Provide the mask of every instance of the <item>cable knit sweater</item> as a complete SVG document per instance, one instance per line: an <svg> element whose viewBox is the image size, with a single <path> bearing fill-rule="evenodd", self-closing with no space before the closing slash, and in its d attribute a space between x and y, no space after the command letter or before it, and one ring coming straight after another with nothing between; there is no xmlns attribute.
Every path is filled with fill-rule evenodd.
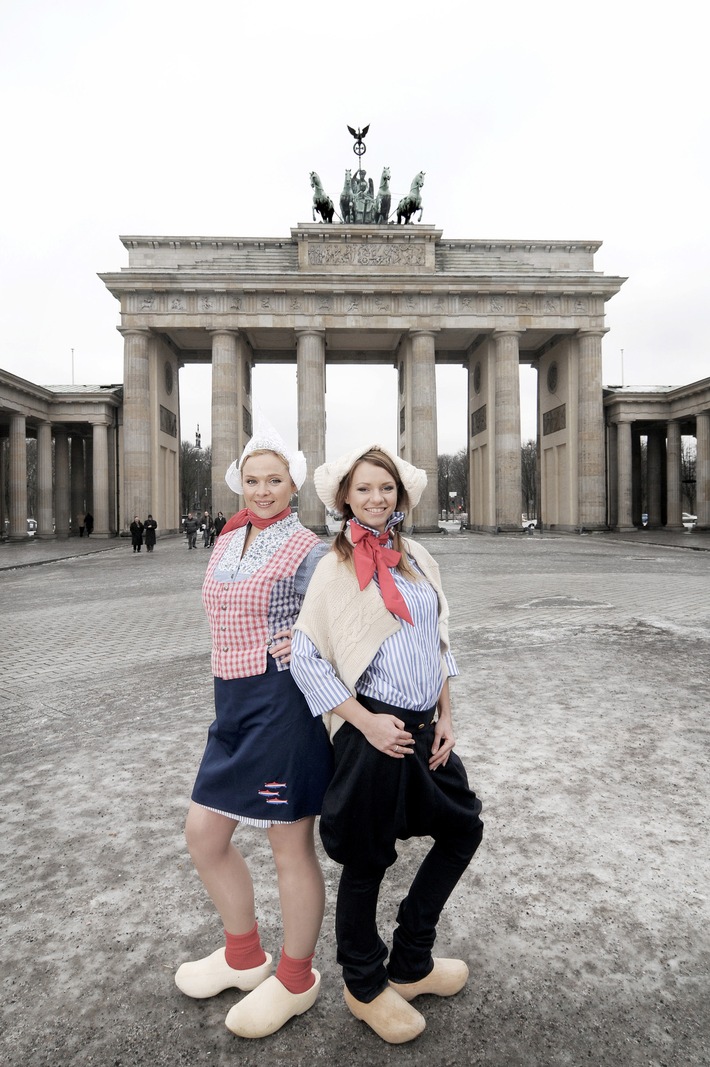
<svg viewBox="0 0 710 1067"><path fill-rule="evenodd" d="M380 591L373 580L361 591L353 568L331 551L319 563L312 578L294 629L299 629L311 640L322 657L330 662L344 685L355 696L355 685L385 640L400 629L403 623L385 608ZM439 603L440 649L442 656L449 650L448 621L449 609L442 589L438 564L424 547L415 542L403 539L403 547L436 591ZM331 738L344 720L333 713L329 727Z"/></svg>

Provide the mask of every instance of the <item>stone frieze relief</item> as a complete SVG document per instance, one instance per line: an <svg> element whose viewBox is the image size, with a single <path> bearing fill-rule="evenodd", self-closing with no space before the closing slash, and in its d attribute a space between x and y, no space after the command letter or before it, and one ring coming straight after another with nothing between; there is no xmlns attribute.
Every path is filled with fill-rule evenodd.
<svg viewBox="0 0 710 1067"><path fill-rule="evenodd" d="M252 290L233 292L135 292L126 294L124 311L135 314L203 314L340 315L410 315L471 316L489 317L493 315L558 316L573 316L603 314L603 301L601 297L582 298L569 294L562 296L529 295L447 292L351 292L329 293L286 291L271 292Z"/></svg>
<svg viewBox="0 0 710 1067"><path fill-rule="evenodd" d="M385 243L350 244L308 246L308 262L312 265L329 265L339 266L346 265L369 266L425 266L425 251L424 247L405 243L395 244Z"/></svg>

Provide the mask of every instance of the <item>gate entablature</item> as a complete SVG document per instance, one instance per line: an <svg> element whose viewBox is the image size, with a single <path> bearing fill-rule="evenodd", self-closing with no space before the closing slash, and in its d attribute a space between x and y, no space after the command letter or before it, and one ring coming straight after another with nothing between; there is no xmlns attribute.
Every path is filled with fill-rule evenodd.
<svg viewBox="0 0 710 1067"><path fill-rule="evenodd" d="M221 442L216 452L212 507L229 510L218 471L242 451L250 422L250 376L255 362L296 362L298 368L300 445L312 466L324 460L325 363L392 363L410 384L401 393L397 416L400 450L426 469L436 470L435 362L457 362L483 373L486 395L470 390L468 442L486 473L475 526L504 529L520 527L519 492L500 489L519 463L520 426L517 369L520 362L559 365L566 396L542 398L552 411L546 423L555 427L553 477L565 482L564 495L577 493L577 450L584 486L595 485L591 518L578 501L559 518L559 525L598 525L599 457L573 442L579 426L578 405L586 438L597 434L603 451L603 414L601 406L601 341L606 303L625 281L593 270L599 242L545 242L448 240L432 225L303 224L294 227L287 238L123 237L129 267L101 278L121 304L121 328L126 337L127 373L160 385L163 376L150 368L161 363L211 362L213 367L213 432ZM160 459L141 461L145 443L136 436L125 465L145 487ZM430 496L423 497L415 519L420 528L436 528L436 479L433 475ZM305 524L322 528L323 511L307 485L299 502ZM149 411L144 405L130 425L129 445ZM154 413L165 400L153 397L149 406ZM505 463L493 460L505 448ZM131 496L137 503L145 489Z"/></svg>

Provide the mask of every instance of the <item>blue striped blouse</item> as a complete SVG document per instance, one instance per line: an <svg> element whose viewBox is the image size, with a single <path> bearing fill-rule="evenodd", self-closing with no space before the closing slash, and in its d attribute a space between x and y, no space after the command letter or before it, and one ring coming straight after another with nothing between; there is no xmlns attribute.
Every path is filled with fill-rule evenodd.
<svg viewBox="0 0 710 1067"><path fill-rule="evenodd" d="M426 710L436 705L444 682L438 624L438 598L435 590L423 576L421 581L412 581L390 567L396 584L409 609L414 625L403 622L400 630L385 640L356 684L357 692L395 706L415 711ZM290 668L294 678L304 694L314 717L329 711L345 701L351 695L328 661L323 660L315 646L302 631L295 630L292 640ZM453 654L447 652L445 661L448 677L459 674ZM408 557L413 569L418 570L413 559ZM379 584L376 573L372 580Z"/></svg>

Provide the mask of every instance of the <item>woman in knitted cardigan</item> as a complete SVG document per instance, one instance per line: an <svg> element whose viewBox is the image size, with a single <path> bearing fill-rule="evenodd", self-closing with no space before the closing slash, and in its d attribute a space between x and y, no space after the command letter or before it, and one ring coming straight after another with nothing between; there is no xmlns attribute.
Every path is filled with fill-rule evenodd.
<svg viewBox="0 0 710 1067"><path fill-rule="evenodd" d="M432 957L439 914L482 840L481 803L469 787L464 767L455 753L448 678L458 672L448 645L447 608L436 562L422 546L400 535L405 512L417 505L426 482L426 474L376 444L319 467L314 476L316 491L327 507L345 516L332 551L321 560L312 579L293 633L291 671L314 713L327 715L334 748L335 770L323 802L320 830L326 853L342 866L336 913L336 935L348 1009L388 1043L411 1041L424 1029L425 1019L409 1002L422 993L449 996L461 991L469 974L465 961ZM378 890L387 869L396 861L396 840L429 835L434 841L399 909L390 953L376 930Z"/></svg>

